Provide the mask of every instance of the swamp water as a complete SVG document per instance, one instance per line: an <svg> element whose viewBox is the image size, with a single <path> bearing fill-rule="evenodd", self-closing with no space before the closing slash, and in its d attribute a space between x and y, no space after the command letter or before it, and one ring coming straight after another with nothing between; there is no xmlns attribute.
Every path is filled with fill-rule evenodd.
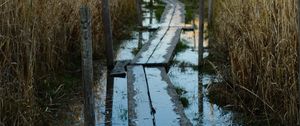
<svg viewBox="0 0 300 126"><path fill-rule="evenodd" d="M237 118L240 114L222 108L217 105L210 102L207 89L208 85L221 81L216 74L212 74L212 72L207 71L203 71L201 75L199 75L198 68L198 31L197 29L193 31L183 31L181 34L181 40L180 44L184 46L184 48L177 49L172 63L169 69L168 74L172 82L177 89L182 91L181 96L182 102L185 101L185 109L184 111L190 121L195 125L219 126L224 125L243 125L242 121L238 120ZM107 76L104 74L100 81L100 85L96 94L96 115L97 117L96 122L97 126L101 126L107 124L115 126L128 126L128 112L127 89L127 78L112 78L113 90L112 99L107 99L112 101L112 105L105 105ZM116 60L129 60L133 59L138 48L139 42L146 43L150 39L153 32L145 31L139 32L132 32L132 39L124 40L116 53ZM156 27L159 26L157 18L155 18L155 11L159 10L148 8L144 3L143 8L143 25ZM204 58L209 57L209 50L205 48ZM207 39L204 44L206 48L209 44ZM112 118L105 121L105 117ZM197 20L194 20L195 24L198 24ZM203 97L199 97L201 93ZM106 111L107 107L110 111Z"/></svg>

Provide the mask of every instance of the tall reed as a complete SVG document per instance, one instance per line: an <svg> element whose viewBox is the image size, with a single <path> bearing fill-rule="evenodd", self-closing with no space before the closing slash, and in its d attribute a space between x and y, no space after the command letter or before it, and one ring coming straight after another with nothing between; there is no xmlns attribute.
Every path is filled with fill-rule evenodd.
<svg viewBox="0 0 300 126"><path fill-rule="evenodd" d="M43 111L38 102L40 97L38 94L41 83L47 83L46 78L52 74L72 69L69 65L75 62L80 62L80 36L79 7L86 1L82 0L0 0L0 125L37 125L45 122L40 118ZM111 3L112 23L115 32L114 36L117 37L124 35L126 29L129 24L133 24L134 18L136 14L134 10L134 0L110 0ZM93 13L93 44L95 58L101 58L104 54L101 15L101 0L90 0L86 2L90 7ZM78 65L76 69L81 68Z"/></svg>
<svg viewBox="0 0 300 126"><path fill-rule="evenodd" d="M250 113L255 114L260 113L280 120L286 124L295 124L299 116L298 114L299 92L297 85L297 46L297 7L296 0L224 0L220 1L216 1L215 9L216 13L215 18L215 35L217 40L217 44L221 46L228 55L229 68L228 73L224 73L230 75L229 81L242 100L242 104Z"/></svg>

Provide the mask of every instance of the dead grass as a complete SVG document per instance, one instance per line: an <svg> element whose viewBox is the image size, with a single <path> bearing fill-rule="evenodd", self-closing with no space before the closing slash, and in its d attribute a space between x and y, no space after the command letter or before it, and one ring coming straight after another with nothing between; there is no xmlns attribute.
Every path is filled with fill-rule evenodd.
<svg viewBox="0 0 300 126"><path fill-rule="evenodd" d="M244 106L253 114L260 113L269 117L273 117L279 120L284 124L296 124L296 120L298 119L298 102L299 96L297 84L297 39L297 5L296 0L225 0L223 1L217 1L215 7L215 36L217 36L217 45L223 48L229 58L227 60L229 64L227 71L230 76L227 78L235 90L240 96Z"/></svg>
<svg viewBox="0 0 300 126"><path fill-rule="evenodd" d="M46 78L55 73L62 73L66 70L68 71L80 68L80 66L69 66L75 62L80 62L80 52L79 9L84 0L0 0L0 125L31 125L46 124L39 118L44 111L36 101L43 96L36 96L40 82L46 82ZM111 0L112 22L114 34L116 38L123 36L135 17L134 0ZM93 12L93 44L95 58L101 58L104 54L104 48L101 23L101 0L89 0L87 2ZM60 85L64 85L64 81L56 87L53 86L53 89L58 89Z"/></svg>

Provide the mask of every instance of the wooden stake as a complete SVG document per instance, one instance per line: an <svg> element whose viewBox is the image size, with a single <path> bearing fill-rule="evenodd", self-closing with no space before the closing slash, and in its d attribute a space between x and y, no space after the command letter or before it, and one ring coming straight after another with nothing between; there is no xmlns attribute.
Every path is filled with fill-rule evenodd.
<svg viewBox="0 0 300 126"><path fill-rule="evenodd" d="M204 33L204 0L200 0L199 5L199 40L198 51L198 55L199 71L202 66L203 54L204 47L203 49Z"/></svg>
<svg viewBox="0 0 300 126"><path fill-rule="evenodd" d="M300 0L297 1L298 3L297 2L298 6L298 91L299 95L298 93L299 97L298 95L299 105L300 103ZM298 108L298 125L300 125L300 108Z"/></svg>
<svg viewBox="0 0 300 126"><path fill-rule="evenodd" d="M209 0L208 3L208 26L210 31L211 31L212 25L213 9L213 0Z"/></svg>
<svg viewBox="0 0 300 126"><path fill-rule="evenodd" d="M138 48L140 49L142 46L142 34L141 30L143 27L143 21L142 23L143 19L142 12L141 4L141 0L136 0L136 7L137 11L136 9L138 16L138 28L140 29L138 39Z"/></svg>
<svg viewBox="0 0 300 126"><path fill-rule="evenodd" d="M94 104L93 85L93 68L92 53L93 53L92 49L92 45L91 18L91 13L88 7L83 5L80 9L81 22L82 40L82 75L84 91L84 125L87 126L95 126L95 121Z"/></svg>
<svg viewBox="0 0 300 126"><path fill-rule="evenodd" d="M106 48L106 52L107 66L109 70L112 70L114 66L114 62L113 47L113 42L112 33L111 24L109 4L109 0L102 0L102 19L104 31L105 36L104 34Z"/></svg>
<svg viewBox="0 0 300 126"><path fill-rule="evenodd" d="M153 0L150 0L149 5L151 8L153 5Z"/></svg>
<svg viewBox="0 0 300 126"><path fill-rule="evenodd" d="M204 37L204 0L200 0L199 5L199 37L198 54L198 73L199 78L198 82L198 100L198 108L200 113L204 112L203 111L203 93L203 89L202 91L203 86L201 77L202 75L202 71L203 61L203 55L204 49L203 45Z"/></svg>
<svg viewBox="0 0 300 126"><path fill-rule="evenodd" d="M212 39L213 31L213 20L212 22L213 18L212 20L213 16L213 0L209 0L208 7L208 35L209 39L208 42L211 43L212 43L213 37Z"/></svg>

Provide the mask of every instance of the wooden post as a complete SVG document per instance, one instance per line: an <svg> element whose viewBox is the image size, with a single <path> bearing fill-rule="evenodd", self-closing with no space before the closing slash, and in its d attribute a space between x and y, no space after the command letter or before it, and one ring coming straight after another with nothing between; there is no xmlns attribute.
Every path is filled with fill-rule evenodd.
<svg viewBox="0 0 300 126"><path fill-rule="evenodd" d="M203 89L202 77L202 73L203 59L203 54L204 50L203 46L204 36L204 0L200 0L199 3L199 35L198 52L198 72L199 76L198 85L198 105L199 113L202 113L203 111L203 92L202 87Z"/></svg>
<svg viewBox="0 0 300 126"><path fill-rule="evenodd" d="M300 0L297 0L298 12L297 16L298 20L298 60L297 58L298 62L298 93L299 91L298 96L299 94L298 98L298 102L300 105ZM298 105L298 117L297 122L299 126L300 124L300 108Z"/></svg>
<svg viewBox="0 0 300 126"><path fill-rule="evenodd" d="M142 11L141 4L141 0L136 0L136 7L137 11L136 9L138 16L137 14L138 18L137 16L138 20L138 27L141 28L142 28L143 24L142 23L143 19L142 18Z"/></svg>
<svg viewBox="0 0 300 126"><path fill-rule="evenodd" d="M141 0L136 0L136 7L137 11L136 9L138 16L138 23L139 33L138 38L139 36L138 41L138 48L141 48L142 46L142 34L141 30L143 27L143 21L142 23L143 19L142 12L141 4Z"/></svg>
<svg viewBox="0 0 300 126"><path fill-rule="evenodd" d="M92 48L92 44L91 17L91 13L88 7L83 5L80 9L81 22L82 40L82 75L84 91L84 125L87 126L95 126L95 121L94 104L93 85L93 69L92 52L93 54Z"/></svg>
<svg viewBox="0 0 300 126"><path fill-rule="evenodd" d="M109 70L112 70L114 66L114 62L113 47L113 42L112 33L111 24L109 4L109 0L102 0L102 19L104 31L105 44L106 48L106 52L107 66Z"/></svg>
<svg viewBox="0 0 300 126"><path fill-rule="evenodd" d="M213 20L212 22L213 14L213 0L209 0L208 3L208 35L209 39L208 42L211 43L213 39L212 40L213 30Z"/></svg>
<svg viewBox="0 0 300 126"><path fill-rule="evenodd" d="M213 0L209 0L208 3L208 26L210 31L211 31L212 25L213 9Z"/></svg>
<svg viewBox="0 0 300 126"><path fill-rule="evenodd" d="M151 8L153 5L153 0L150 0L149 5Z"/></svg>
<svg viewBox="0 0 300 126"><path fill-rule="evenodd" d="M202 66L203 54L204 47L203 49L204 33L204 0L200 0L199 5L199 40L198 51L198 55L199 71Z"/></svg>

